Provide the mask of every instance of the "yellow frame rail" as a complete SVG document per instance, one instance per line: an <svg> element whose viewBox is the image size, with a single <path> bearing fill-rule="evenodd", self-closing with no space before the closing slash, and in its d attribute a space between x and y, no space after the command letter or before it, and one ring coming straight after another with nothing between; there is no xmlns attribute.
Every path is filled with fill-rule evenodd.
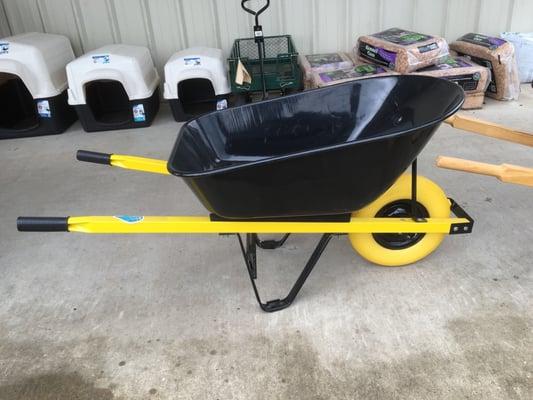
<svg viewBox="0 0 533 400"><path fill-rule="evenodd" d="M356 233L397 233L401 232L420 233L450 233L452 224L466 224L470 221L465 218L429 218L424 222L416 222L407 218L355 218L348 222L285 222L243 221L213 221L207 216L147 216L143 217L129 216L80 216L78 217L69 217L67 221L69 232L74 232L96 234L167 234L190 233L259 233L335 233L339 234Z"/></svg>

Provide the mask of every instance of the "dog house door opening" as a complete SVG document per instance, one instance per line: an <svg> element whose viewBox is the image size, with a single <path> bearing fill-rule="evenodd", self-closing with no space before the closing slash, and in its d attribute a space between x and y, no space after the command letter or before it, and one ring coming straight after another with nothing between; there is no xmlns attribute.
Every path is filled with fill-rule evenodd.
<svg viewBox="0 0 533 400"><path fill-rule="evenodd" d="M39 124L36 106L33 97L22 80L16 75L5 73L0 73L0 129L15 130L21 131L36 128Z"/></svg>
<svg viewBox="0 0 533 400"><path fill-rule="evenodd" d="M216 110L216 98L213 86L210 80L202 78L185 79L178 83L178 98L180 99L184 113L195 115Z"/></svg>
<svg viewBox="0 0 533 400"><path fill-rule="evenodd" d="M120 82L113 80L97 80L89 82L85 85L86 103L92 112L94 117L97 122L111 125L116 124L120 124L132 120L132 111L129 102L128 96L123 86Z"/></svg>

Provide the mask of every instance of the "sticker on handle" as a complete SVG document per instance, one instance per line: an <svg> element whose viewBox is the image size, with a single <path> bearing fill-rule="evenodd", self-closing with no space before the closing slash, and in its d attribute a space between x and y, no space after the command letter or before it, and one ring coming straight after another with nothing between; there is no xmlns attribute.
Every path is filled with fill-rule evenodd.
<svg viewBox="0 0 533 400"><path fill-rule="evenodd" d="M123 222L130 224L135 224L143 221L144 220L144 216L139 216L125 215L121 215L119 216L115 216L116 219L118 219Z"/></svg>

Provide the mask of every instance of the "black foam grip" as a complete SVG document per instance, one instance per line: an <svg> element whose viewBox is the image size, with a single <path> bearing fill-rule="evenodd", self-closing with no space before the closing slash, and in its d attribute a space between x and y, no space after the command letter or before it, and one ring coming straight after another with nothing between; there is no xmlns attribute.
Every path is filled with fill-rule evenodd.
<svg viewBox="0 0 533 400"><path fill-rule="evenodd" d="M76 156L77 160L81 161L94 163L107 165L111 165L111 154L82 150L78 150Z"/></svg>
<svg viewBox="0 0 533 400"><path fill-rule="evenodd" d="M68 232L68 217L17 217L17 227L18 231L23 232Z"/></svg>

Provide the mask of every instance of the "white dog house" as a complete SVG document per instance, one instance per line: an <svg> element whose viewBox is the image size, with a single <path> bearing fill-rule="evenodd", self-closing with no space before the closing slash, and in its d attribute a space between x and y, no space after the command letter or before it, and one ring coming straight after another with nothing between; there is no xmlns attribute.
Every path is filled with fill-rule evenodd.
<svg viewBox="0 0 533 400"><path fill-rule="evenodd" d="M64 36L40 33L27 33L19 35L0 39L0 138L12 138L62 133L76 120L76 113L67 103L67 80L64 66L75 58L69 40Z"/></svg>
<svg viewBox="0 0 533 400"><path fill-rule="evenodd" d="M133 128L150 126L159 109L159 77L148 49L144 47L119 44L105 46L85 54L67 65L67 74L69 86L68 95L68 102L75 107L83 127L87 131L96 131Z"/></svg>
<svg viewBox="0 0 533 400"><path fill-rule="evenodd" d="M164 98L169 101L175 121L185 121L201 114L219 109L227 108L229 95L231 91L228 79L228 73L222 51L219 49L203 47L196 47L183 50L174 54L168 61L165 66Z"/></svg>

